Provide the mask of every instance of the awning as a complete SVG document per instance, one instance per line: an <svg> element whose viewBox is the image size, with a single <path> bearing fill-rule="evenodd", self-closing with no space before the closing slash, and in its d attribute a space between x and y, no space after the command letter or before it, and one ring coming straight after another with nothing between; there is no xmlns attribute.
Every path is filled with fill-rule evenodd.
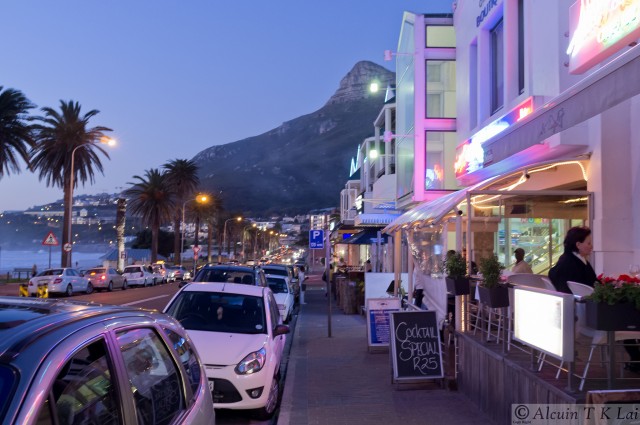
<svg viewBox="0 0 640 425"><path fill-rule="evenodd" d="M345 240L339 243L348 244L357 244L362 245L377 244L377 234L379 229L367 228L361 232L356 234ZM381 234L382 237L380 243L385 244L387 241L387 235Z"/></svg>
<svg viewBox="0 0 640 425"><path fill-rule="evenodd" d="M354 221L354 225L362 227L371 226L383 227L389 224L399 217L400 217L400 214L382 213L377 214L375 213L364 213L355 216Z"/></svg>

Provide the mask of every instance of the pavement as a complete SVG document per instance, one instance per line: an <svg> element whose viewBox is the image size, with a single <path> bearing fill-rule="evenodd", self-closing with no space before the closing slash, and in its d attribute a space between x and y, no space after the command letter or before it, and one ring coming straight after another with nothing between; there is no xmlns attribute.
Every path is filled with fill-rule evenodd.
<svg viewBox="0 0 640 425"><path fill-rule="evenodd" d="M277 425L340 425L365 424L369 425L492 424L491 420L461 393L445 389L437 382L421 385L420 389L400 389L392 383L392 373L389 353L369 353L367 345L366 322L365 317L359 314L345 315L334 303L332 307L331 324L331 337L328 336L328 299L325 295L321 274L311 274L307 281L306 304L300 306L287 368L285 384Z"/></svg>

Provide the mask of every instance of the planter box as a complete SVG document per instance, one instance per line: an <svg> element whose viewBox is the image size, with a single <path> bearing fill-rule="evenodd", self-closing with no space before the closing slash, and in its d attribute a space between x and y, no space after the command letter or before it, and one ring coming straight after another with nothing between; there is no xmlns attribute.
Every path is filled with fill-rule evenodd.
<svg viewBox="0 0 640 425"><path fill-rule="evenodd" d="M628 302L611 305L604 303L597 303L587 299L586 306L586 321L588 326L598 330L611 331L640 331L640 310L636 309L634 304Z"/></svg>
<svg viewBox="0 0 640 425"><path fill-rule="evenodd" d="M509 306L509 302L508 287L505 285L500 285L496 287L491 288L487 288L481 285L480 284L477 288L479 295L480 302L487 305L492 308L503 308Z"/></svg>
<svg viewBox="0 0 640 425"><path fill-rule="evenodd" d="M464 295L470 295L470 283L468 278L466 277L454 279L455 278L446 277L445 279L446 281L447 291L451 294L455 296Z"/></svg>

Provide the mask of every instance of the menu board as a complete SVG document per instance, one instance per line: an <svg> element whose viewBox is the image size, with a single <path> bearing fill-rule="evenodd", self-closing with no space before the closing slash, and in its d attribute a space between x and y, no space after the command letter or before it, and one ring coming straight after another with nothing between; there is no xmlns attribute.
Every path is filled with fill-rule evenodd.
<svg viewBox="0 0 640 425"><path fill-rule="evenodd" d="M367 332L369 349L377 347L389 347L391 332L390 321L390 313L401 310L401 301L397 298L371 298L367 300Z"/></svg>
<svg viewBox="0 0 640 425"><path fill-rule="evenodd" d="M393 366L394 382L407 381L415 382L444 377L441 349L440 334L435 311L403 311L391 313L391 320L390 324L392 333L390 354Z"/></svg>

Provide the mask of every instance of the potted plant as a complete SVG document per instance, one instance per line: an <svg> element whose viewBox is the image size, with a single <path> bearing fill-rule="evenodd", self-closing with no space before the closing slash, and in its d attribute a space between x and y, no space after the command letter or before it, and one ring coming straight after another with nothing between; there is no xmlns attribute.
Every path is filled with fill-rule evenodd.
<svg viewBox="0 0 640 425"><path fill-rule="evenodd" d="M448 292L456 296L461 295L468 295L470 292L470 285L468 276L466 276L467 266L466 261L462 255L456 252L448 256L445 261L445 267L447 274L445 279Z"/></svg>
<svg viewBox="0 0 640 425"><path fill-rule="evenodd" d="M508 287L500 282L501 274L504 267L499 261L495 254L480 260L479 270L483 278L483 283L478 286L480 301L492 308L501 308L509 306Z"/></svg>
<svg viewBox="0 0 640 425"><path fill-rule="evenodd" d="M586 298L586 313L587 325L595 329L607 331L640 331L640 279L624 274L616 278L600 275L594 285L593 293Z"/></svg>

